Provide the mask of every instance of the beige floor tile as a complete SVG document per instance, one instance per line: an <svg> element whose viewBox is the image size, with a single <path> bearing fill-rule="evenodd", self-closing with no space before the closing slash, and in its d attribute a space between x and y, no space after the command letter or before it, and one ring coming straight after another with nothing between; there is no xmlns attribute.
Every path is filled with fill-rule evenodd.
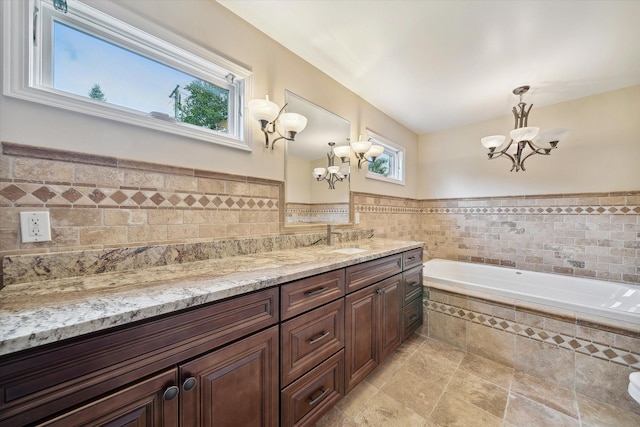
<svg viewBox="0 0 640 427"><path fill-rule="evenodd" d="M516 371L514 375L511 391L519 394L545 406L549 407L565 414L573 418L578 418L578 410L574 392L568 389L551 382L547 382L537 377L529 375L523 372Z"/></svg>
<svg viewBox="0 0 640 427"><path fill-rule="evenodd" d="M380 390L425 418L428 417L438 401L443 391L446 384L428 381L423 378L417 376L406 369L402 369Z"/></svg>
<svg viewBox="0 0 640 427"><path fill-rule="evenodd" d="M583 427L635 427L640 426L640 415L631 412L625 411L617 407L601 402L597 401L577 393L577 401L583 425Z"/></svg>
<svg viewBox="0 0 640 427"><path fill-rule="evenodd" d="M426 419L417 414L409 408L381 391L371 398L366 404L363 410L358 414L354 418L358 425L371 426L398 427L422 427L426 425Z"/></svg>
<svg viewBox="0 0 640 427"><path fill-rule="evenodd" d="M450 394L445 392L438 403L429 420L442 426L451 427L467 427L471 426L478 427L482 427L501 426L503 420L469 403L459 399Z"/></svg>
<svg viewBox="0 0 640 427"><path fill-rule="evenodd" d="M345 396L342 400L337 403L336 407L349 417L353 417L360 411L361 411L367 401L380 391L377 388L365 381L362 381Z"/></svg>
<svg viewBox="0 0 640 427"><path fill-rule="evenodd" d="M459 367L463 371L471 373L476 376L493 383L503 388L508 389L510 386L514 373L514 369L488 359L473 354L467 353L464 357Z"/></svg>
<svg viewBox="0 0 640 427"><path fill-rule="evenodd" d="M445 391L449 394L470 403L491 414L501 419L504 415L509 391L485 380L468 373L466 371L458 370L449 383Z"/></svg>
<svg viewBox="0 0 640 427"><path fill-rule="evenodd" d="M338 409L334 407L322 418L316 423L315 427L357 427L356 423L353 419L348 417Z"/></svg>
<svg viewBox="0 0 640 427"><path fill-rule="evenodd" d="M393 353L387 359L365 378L365 381L377 388L382 388L388 381L392 379L399 370L406 365L410 358L400 355L399 356Z"/></svg>
<svg viewBox="0 0 640 427"><path fill-rule="evenodd" d="M518 426L555 427L580 427L579 421L562 413L535 402L522 396L512 392L509 397L505 418L505 422Z"/></svg>

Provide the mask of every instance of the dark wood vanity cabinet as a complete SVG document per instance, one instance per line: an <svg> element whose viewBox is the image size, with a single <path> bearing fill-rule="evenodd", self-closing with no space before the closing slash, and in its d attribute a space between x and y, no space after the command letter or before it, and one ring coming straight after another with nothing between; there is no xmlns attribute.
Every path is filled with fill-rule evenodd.
<svg viewBox="0 0 640 427"><path fill-rule="evenodd" d="M422 323L422 249L408 251L342 268L263 290L0 357L0 426L36 425L68 427L83 426L242 427L312 426L338 401L390 354Z"/></svg>
<svg viewBox="0 0 640 427"><path fill-rule="evenodd" d="M414 283L422 284L422 249L416 249L407 252L363 263L347 268L347 292L352 289L358 289L346 295L345 313L346 357L345 376L347 393L371 372L390 354L422 323L421 306L419 319L414 312L408 314L413 323L405 322L407 301L411 304L422 296L422 288ZM404 271L405 267L413 269Z"/></svg>

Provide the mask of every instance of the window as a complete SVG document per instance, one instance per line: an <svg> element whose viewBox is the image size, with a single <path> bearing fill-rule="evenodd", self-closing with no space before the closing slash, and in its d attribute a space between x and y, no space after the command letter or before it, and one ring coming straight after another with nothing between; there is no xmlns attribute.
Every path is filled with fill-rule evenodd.
<svg viewBox="0 0 640 427"><path fill-rule="evenodd" d="M66 13L55 8L52 0L4 1L5 54L4 61L5 73L4 90L6 95L93 115L248 150L250 145L245 141L245 124L243 118L243 104L251 73L244 68L150 23L143 24L153 35L75 0L67 0L68 9ZM127 14L115 4L100 4L120 14Z"/></svg>
<svg viewBox="0 0 640 427"><path fill-rule="evenodd" d="M369 139L373 145L381 145L384 149L383 153L372 162L368 162L368 170L367 177L400 184L404 184L404 149L397 146L385 138L367 129Z"/></svg>

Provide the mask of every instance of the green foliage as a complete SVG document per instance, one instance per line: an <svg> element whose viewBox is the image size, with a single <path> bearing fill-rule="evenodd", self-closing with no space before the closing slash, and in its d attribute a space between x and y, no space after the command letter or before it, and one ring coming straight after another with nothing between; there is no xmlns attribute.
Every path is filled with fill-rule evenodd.
<svg viewBox="0 0 640 427"><path fill-rule="evenodd" d="M90 98L105 102L107 101L107 100L99 84L94 84L91 89L88 93L88 95Z"/></svg>
<svg viewBox="0 0 640 427"><path fill-rule="evenodd" d="M189 93L184 102L178 106L178 115L177 120L194 125L208 128L216 131L227 132L228 122L228 90L216 86L210 83L199 80L195 80L184 87Z"/></svg>
<svg viewBox="0 0 640 427"><path fill-rule="evenodd" d="M378 157L375 161L369 162L368 167L368 171L381 175L386 176L389 172L389 166L388 168L389 159L385 157Z"/></svg>

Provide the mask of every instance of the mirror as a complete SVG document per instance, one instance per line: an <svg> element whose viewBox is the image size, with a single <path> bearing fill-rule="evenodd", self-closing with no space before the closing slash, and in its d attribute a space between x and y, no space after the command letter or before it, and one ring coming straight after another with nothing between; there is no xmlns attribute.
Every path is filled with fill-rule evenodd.
<svg viewBox="0 0 640 427"><path fill-rule="evenodd" d="M326 110L291 92L286 91L287 111L302 114L308 119L306 128L295 136L295 141L287 141L285 164L285 225L304 224L344 224L349 222L349 176L334 183L334 189L330 189L329 181L322 179L318 181L313 175L314 168L328 168L327 154L330 150L329 142L335 142L336 146L347 146L350 135L350 122ZM334 165L341 167L343 173L349 173L349 163L342 163L340 157L335 156Z"/></svg>

